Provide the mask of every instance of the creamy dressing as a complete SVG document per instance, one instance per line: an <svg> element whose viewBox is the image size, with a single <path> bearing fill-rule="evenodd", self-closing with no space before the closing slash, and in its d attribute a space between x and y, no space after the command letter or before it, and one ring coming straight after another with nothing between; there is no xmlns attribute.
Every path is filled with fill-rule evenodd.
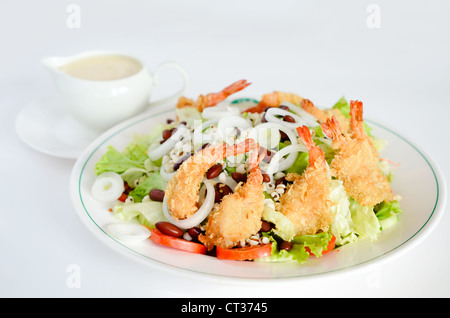
<svg viewBox="0 0 450 318"><path fill-rule="evenodd" d="M103 55L99 56L95 56L76 60L60 67L60 70L74 77L87 80L98 81L104 81L122 79L134 75L142 69L142 64L138 61L130 57L118 55Z"/></svg>

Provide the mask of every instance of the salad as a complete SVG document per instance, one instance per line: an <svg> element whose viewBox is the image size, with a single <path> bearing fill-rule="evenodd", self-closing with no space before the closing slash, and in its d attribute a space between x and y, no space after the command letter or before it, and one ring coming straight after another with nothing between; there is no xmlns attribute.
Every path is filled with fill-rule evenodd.
<svg viewBox="0 0 450 318"><path fill-rule="evenodd" d="M149 239L154 243L193 253L203 254L220 259L265 262L281 262L290 261L305 263L309 257L320 257L342 246L364 238L375 241L382 231L398 222L400 213L399 196L393 193L390 185L392 180L391 161L379 157L379 150L387 143L372 135L370 126L363 121L363 102L341 99L329 109L318 108L309 100L295 94L275 91L264 95L258 100L245 98L232 99L228 97L251 84L241 79L217 93L201 95L196 99L181 97L176 106L176 116L149 128L148 134L136 135L125 149L117 149L110 145L95 166L96 179L92 188L92 194L98 201L113 203L112 214L119 221L107 229L118 239L140 241Z"/></svg>

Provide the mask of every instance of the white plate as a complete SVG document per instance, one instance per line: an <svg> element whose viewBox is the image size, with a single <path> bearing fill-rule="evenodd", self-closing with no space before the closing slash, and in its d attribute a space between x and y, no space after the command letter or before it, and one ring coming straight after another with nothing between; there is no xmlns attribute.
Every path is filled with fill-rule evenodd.
<svg viewBox="0 0 450 318"><path fill-rule="evenodd" d="M121 150L129 143L134 133L148 133L154 124L175 117L173 108L164 108L131 119L105 132L86 149L76 162L71 175L70 189L75 209L81 220L94 235L112 249L132 259L156 269L176 274L218 282L259 283L282 282L328 275L349 273L374 263L393 259L416 246L434 229L444 211L447 191L443 177L438 168L428 156L415 144L394 130L376 122L367 120L373 129L374 135L388 141L387 147L381 152L381 156L401 164L393 169L394 179L392 185L394 192L402 196L401 206L404 212L396 226L383 232L377 241L373 243L367 240L363 240L347 245L320 258L310 258L305 264L289 263L264 263L229 261L222 261L210 256L193 254L157 245L150 240L134 245L127 245L118 241L109 235L106 230L107 224L115 221L108 210L109 206L102 206L91 197L90 190L95 178L94 165L105 152L108 145L112 145Z"/></svg>
<svg viewBox="0 0 450 318"><path fill-rule="evenodd" d="M83 127L62 110L55 95L51 95L32 102L23 109L19 114L16 120L16 131L23 142L34 149L49 155L63 158L76 159L91 142L101 134L93 132Z"/></svg>

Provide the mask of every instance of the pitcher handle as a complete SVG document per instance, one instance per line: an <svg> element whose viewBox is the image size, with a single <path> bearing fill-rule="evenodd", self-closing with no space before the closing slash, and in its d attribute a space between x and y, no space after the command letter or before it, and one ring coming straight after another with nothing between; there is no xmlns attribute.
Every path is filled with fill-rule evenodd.
<svg viewBox="0 0 450 318"><path fill-rule="evenodd" d="M181 89L177 92L172 95L169 96L155 101L150 101L149 106L152 107L160 106L168 103L173 102L179 98L185 91L188 83L188 77L186 71L178 64L174 62L166 62L161 64L155 69L155 70L153 74L153 85L157 85L158 83L158 72L159 72L164 68L174 68L178 70L181 74L183 77L183 85Z"/></svg>

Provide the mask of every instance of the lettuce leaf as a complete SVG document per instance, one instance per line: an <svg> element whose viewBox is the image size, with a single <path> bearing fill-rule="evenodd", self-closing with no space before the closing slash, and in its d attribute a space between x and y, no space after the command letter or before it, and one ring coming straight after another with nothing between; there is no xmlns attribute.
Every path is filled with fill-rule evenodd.
<svg viewBox="0 0 450 318"><path fill-rule="evenodd" d="M108 146L105 153L95 165L95 174L100 175L101 173L111 171L120 174L126 171L131 168L135 168L144 169L144 162L132 159L128 156L126 154L122 153L117 150L112 146Z"/></svg>
<svg viewBox="0 0 450 318"><path fill-rule="evenodd" d="M153 189L165 190L167 183L162 177L159 172L155 172L150 174L149 175L149 176L142 181L134 190L129 193L129 196L133 197L133 201L136 202L142 202L142 199Z"/></svg>
<svg viewBox="0 0 450 318"><path fill-rule="evenodd" d="M369 237L373 241L377 239L381 231L381 225L377 217L374 212L373 207L369 206L363 206L358 203L352 199L350 199L350 209L353 225L353 229L355 233L359 236Z"/></svg>
<svg viewBox="0 0 450 318"><path fill-rule="evenodd" d="M277 241L271 237L269 237L272 242L272 246L271 255L266 257L260 258L253 260L256 262L292 262L305 263L310 256L310 255L302 244L293 244L292 248L288 251L279 249Z"/></svg>
<svg viewBox="0 0 450 318"><path fill-rule="evenodd" d="M384 202L380 203L374 207L374 212L380 223L383 230L398 222L399 220L399 215L403 213L397 200L389 202Z"/></svg>
<svg viewBox="0 0 450 318"><path fill-rule="evenodd" d="M350 210L350 200L347 194L343 185L342 181L336 180L332 180L330 183L330 200L336 204L331 207L330 211L334 215L334 219L330 227L330 231L336 238L336 246L340 246L356 241L358 238L354 230L353 222Z"/></svg>
<svg viewBox="0 0 450 318"><path fill-rule="evenodd" d="M306 235L294 237L294 238L291 242L293 243L292 248L288 251L278 248L278 241L267 233L263 233L263 235L269 238L272 243L272 248L271 255L260 259L255 259L255 262L283 262L294 261L300 263L306 262L310 255L306 248L307 246L316 257L321 257L324 250L326 250L332 237L330 233L323 232L315 235Z"/></svg>
<svg viewBox="0 0 450 318"><path fill-rule="evenodd" d="M163 213L162 202L148 201L147 202L118 204L113 208L113 216L119 220L126 222L135 221L154 229L156 223L162 221L167 221Z"/></svg>
<svg viewBox="0 0 450 318"><path fill-rule="evenodd" d="M275 225L275 226L272 230L274 234L286 241L291 241L295 235L295 228L293 222L283 214L274 210L274 209L268 206L265 206L263 212L262 219Z"/></svg>
<svg viewBox="0 0 450 318"><path fill-rule="evenodd" d="M285 172L288 173L297 173L301 175L306 168L308 167L309 161L309 154L306 152L302 152L300 153L299 153L296 159L292 165L292 166L288 168Z"/></svg>

